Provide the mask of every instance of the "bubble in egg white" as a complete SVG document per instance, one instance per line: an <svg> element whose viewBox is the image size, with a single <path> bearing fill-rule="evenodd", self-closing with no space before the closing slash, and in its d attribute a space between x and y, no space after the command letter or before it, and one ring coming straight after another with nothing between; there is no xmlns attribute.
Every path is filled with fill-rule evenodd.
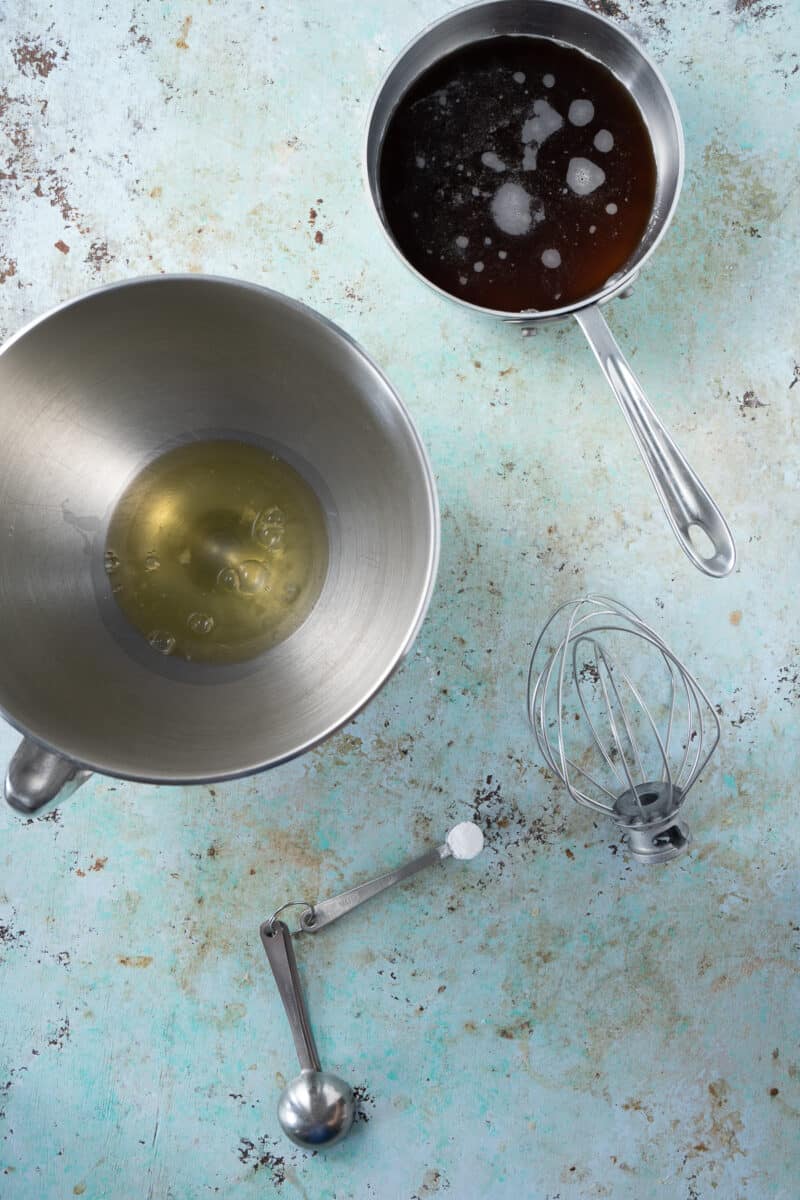
<svg viewBox="0 0 800 1200"><path fill-rule="evenodd" d="M614 138L610 131L604 129L600 129L595 136L593 144L597 150L603 153L607 153L613 148L614 142Z"/></svg>
<svg viewBox="0 0 800 1200"><path fill-rule="evenodd" d="M613 202L606 205L606 212L611 215L615 215L618 210L618 206Z"/></svg>
<svg viewBox="0 0 800 1200"><path fill-rule="evenodd" d="M194 612L189 615L187 625L190 631L197 635L207 635L214 629L214 621L212 616L208 614L200 612Z"/></svg>
<svg viewBox="0 0 800 1200"><path fill-rule="evenodd" d="M604 183L606 177L605 172L601 168L589 160L582 157L575 157L569 160L566 180L568 187L576 194L580 196L589 195Z"/></svg>
<svg viewBox="0 0 800 1200"><path fill-rule="evenodd" d="M221 568L217 576L217 584L226 591L238 591L240 587L240 580L238 571L232 566Z"/></svg>
<svg viewBox="0 0 800 1200"><path fill-rule="evenodd" d="M561 264L561 255L557 249L546 249L541 256L541 261L545 267L553 269L559 267Z"/></svg>
<svg viewBox="0 0 800 1200"><path fill-rule="evenodd" d="M584 126L591 122L594 116L594 105L590 100L584 99L578 99L571 102L568 112L568 118L570 123L578 127Z"/></svg>
<svg viewBox="0 0 800 1200"><path fill-rule="evenodd" d="M542 82L545 87L550 88L555 85L555 78L552 74L548 74L543 75Z"/></svg>
<svg viewBox="0 0 800 1200"><path fill-rule="evenodd" d="M528 232L534 220L531 210L532 198L526 190L515 182L506 182L497 191L491 200L490 209L493 220L500 230L512 236L519 236Z"/></svg>
<svg viewBox="0 0 800 1200"><path fill-rule="evenodd" d="M164 655L169 655L175 647L176 641L175 637L166 631L160 630L154 630L148 634L147 640L153 649Z"/></svg>
<svg viewBox="0 0 800 1200"><path fill-rule="evenodd" d="M269 572L262 562L252 559L241 563L239 569L240 591L247 594L252 594L265 590L270 590L269 583Z"/></svg>
<svg viewBox="0 0 800 1200"><path fill-rule="evenodd" d="M504 163L494 151L486 151L481 156L481 162L492 170L498 173L504 172L507 168L505 162Z"/></svg>
<svg viewBox="0 0 800 1200"><path fill-rule="evenodd" d="M525 73L518 71L513 74L514 81L520 84L524 83L526 78Z"/></svg>

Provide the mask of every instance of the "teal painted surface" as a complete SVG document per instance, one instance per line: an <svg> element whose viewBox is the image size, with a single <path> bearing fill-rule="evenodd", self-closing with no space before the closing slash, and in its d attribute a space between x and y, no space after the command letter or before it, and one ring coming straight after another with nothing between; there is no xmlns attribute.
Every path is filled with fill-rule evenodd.
<svg viewBox="0 0 800 1200"><path fill-rule="evenodd" d="M305 300L347 328L378 360L411 408L434 459L443 510L443 563L430 615L407 663L359 720L317 752L257 780L177 791L95 780L48 821L25 823L1 813L0 1192L4 1199L254 1196L410 1200L414 1197L656 1200L794 1200L798 1192L800 1083L797 775L800 649L795 615L800 553L797 218L800 12L791 0L722 0L714 7L675 0L596 0L649 49L669 78L686 126L687 180L674 226L630 299L613 304L609 316L651 397L735 527L741 566L725 583L701 579L674 545L611 397L573 325L547 328L531 338L455 309L418 285L388 250L362 192L359 157L367 106L388 61L423 24L448 9L440 0L393 4L77 4L8 3L0 16L0 322L3 332L97 283L159 270L202 270L254 279ZM542 773L525 720L524 678L534 635L554 604L585 589L610 589L652 621L696 671L722 709L723 746L686 806L696 843L679 863L651 871L626 863L612 828L572 805ZM273 1112L279 1086L296 1061L257 935L259 921L288 897L320 898L399 861L474 812L487 824L491 846L481 860L432 872L297 948L324 1063L364 1089L363 1116L351 1140L327 1156L308 1157L281 1139ZM4 763L17 736L2 730Z"/></svg>

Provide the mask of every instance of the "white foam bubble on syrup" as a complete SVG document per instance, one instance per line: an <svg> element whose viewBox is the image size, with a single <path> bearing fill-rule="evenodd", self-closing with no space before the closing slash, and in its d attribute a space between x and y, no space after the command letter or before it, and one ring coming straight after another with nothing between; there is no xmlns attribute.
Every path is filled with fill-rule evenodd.
<svg viewBox="0 0 800 1200"><path fill-rule="evenodd" d="M481 156L481 162L492 170L498 173L504 172L507 168L505 162L504 163L494 151L486 151Z"/></svg>
<svg viewBox="0 0 800 1200"><path fill-rule="evenodd" d="M421 169L424 169L426 165L426 158L422 155L417 155L415 159L416 166Z"/></svg>
<svg viewBox="0 0 800 1200"><path fill-rule="evenodd" d="M555 82L555 77L551 74L546 74L542 76L542 82L545 87L550 88L554 86Z"/></svg>
<svg viewBox="0 0 800 1200"><path fill-rule="evenodd" d="M570 123L578 127L584 126L590 123L594 116L594 105L590 100L582 99L578 99L571 102L568 112L568 118Z"/></svg>
<svg viewBox="0 0 800 1200"><path fill-rule="evenodd" d="M474 186L471 189L472 195L476 197L480 196L480 190L478 187Z"/></svg>
<svg viewBox="0 0 800 1200"><path fill-rule="evenodd" d="M489 237L485 237L483 241L485 246L491 246L492 244L492 239Z"/></svg>
<svg viewBox="0 0 800 1200"><path fill-rule="evenodd" d="M596 231L596 225L591 225L589 228L589 233L593 235Z"/></svg>
<svg viewBox="0 0 800 1200"><path fill-rule="evenodd" d="M508 259L507 258L507 253L505 250L502 250L498 251L498 258L502 260Z"/></svg>
<svg viewBox="0 0 800 1200"><path fill-rule="evenodd" d="M484 263L481 261L476 261L473 265L473 270L478 273L482 272L484 269Z"/></svg>
<svg viewBox="0 0 800 1200"><path fill-rule="evenodd" d="M535 170L537 166L537 162L538 150L536 145L526 145L523 153L522 166L523 170Z"/></svg>
<svg viewBox="0 0 800 1200"><path fill-rule="evenodd" d="M564 123L562 116L544 99L534 101L533 109L534 115L526 120L522 127L521 138L524 143L535 142L539 146L548 138L562 127Z"/></svg>
<svg viewBox="0 0 800 1200"><path fill-rule="evenodd" d="M468 246L469 242L469 238L463 235L461 235L456 237L455 241L457 246L462 249L464 249Z"/></svg>
<svg viewBox="0 0 800 1200"><path fill-rule="evenodd" d="M514 81L520 84L524 83L526 79L526 74L520 71L516 71L512 77Z"/></svg>
<svg viewBox="0 0 800 1200"><path fill-rule="evenodd" d="M484 846L484 835L479 826L471 821L457 823L448 833L446 837L446 845L453 857L457 859L468 860L477 856L482 850Z"/></svg>
<svg viewBox="0 0 800 1200"><path fill-rule="evenodd" d="M513 182L506 182L497 190L490 203L491 214L495 223L502 232L514 236L520 236L528 232L534 220L531 210L532 198L522 186Z"/></svg>
<svg viewBox="0 0 800 1200"><path fill-rule="evenodd" d="M467 277L462 275L463 276L459 276L459 281L462 286L467 284L468 280Z"/></svg>
<svg viewBox="0 0 800 1200"><path fill-rule="evenodd" d="M603 153L607 153L613 148L614 142L614 138L611 132L605 129L600 129L595 136L593 144L597 150Z"/></svg>
<svg viewBox="0 0 800 1200"><path fill-rule="evenodd" d="M580 196L588 195L597 189L606 180L605 172L598 166L587 159L580 157L575 157L569 160L566 180L568 187L576 194Z"/></svg>
<svg viewBox="0 0 800 1200"><path fill-rule="evenodd" d="M615 215L618 210L618 206L613 202L606 205L606 212L611 215Z"/></svg>
<svg viewBox="0 0 800 1200"><path fill-rule="evenodd" d="M551 269L558 268L561 264L561 256L558 250L554 249L546 249L541 256L541 260L544 266Z"/></svg>

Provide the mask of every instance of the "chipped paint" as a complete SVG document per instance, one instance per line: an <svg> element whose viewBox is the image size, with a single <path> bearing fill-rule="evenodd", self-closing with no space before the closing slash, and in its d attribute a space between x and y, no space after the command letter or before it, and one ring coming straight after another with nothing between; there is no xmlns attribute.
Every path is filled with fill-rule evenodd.
<svg viewBox="0 0 800 1200"><path fill-rule="evenodd" d="M313 1200L795 1200L800 1166L798 823L800 644L795 608L800 565L800 330L796 316L800 114L800 11L790 0L587 0L647 46L673 88L687 131L687 180L672 229L631 295L607 311L649 394L735 528L741 561L727 582L700 578L673 543L615 406L573 324L543 328L530 337L460 310L420 286L388 249L363 193L359 162L367 106L390 59L422 26L452 6L436 0L409 5L236 4L68 6L11 0L3 9L0 88L0 332L8 334L58 301L115 278L164 271L202 271L252 279L311 303L362 342L409 404L434 460L444 519L440 583L420 638L400 671L356 722L314 752L261 778L175 791L96 778L42 821L3 814L0 886L0 1193L5 1200L136 1194L175 1200L262 1194ZM553 607L583 588L617 592L682 651L718 707L724 743L686 809L696 841L686 858L652 873L629 862L612 826L569 803L537 757L524 715L525 673L535 634ZM436 842L459 819L481 821L488 849L475 863L444 863L296 949L323 1062L354 1083L360 1115L350 1139L328 1155L307 1155L280 1136L273 1107L295 1055L258 939L258 923L284 900L328 896ZM0 751L8 761L18 735L0 725ZM742 104L742 79L758 100Z"/></svg>

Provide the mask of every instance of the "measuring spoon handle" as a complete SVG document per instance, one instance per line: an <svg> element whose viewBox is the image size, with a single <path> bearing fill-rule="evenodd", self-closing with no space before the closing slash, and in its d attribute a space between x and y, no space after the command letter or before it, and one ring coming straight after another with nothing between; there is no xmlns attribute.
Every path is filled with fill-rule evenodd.
<svg viewBox="0 0 800 1200"><path fill-rule="evenodd" d="M301 919L301 925L304 931L314 933L388 888L403 881L428 866L439 862L450 855L449 846L443 844L395 869L315 905L311 910L304 913Z"/></svg>
<svg viewBox="0 0 800 1200"><path fill-rule="evenodd" d="M598 306L591 305L574 313L621 407L670 524L681 548L698 569L712 577L724 577L732 571L736 560L735 546L729 527L716 504L648 402L638 381L615 340ZM709 541L712 553L704 556L692 542L692 530L699 527Z"/></svg>
<svg viewBox="0 0 800 1200"><path fill-rule="evenodd" d="M272 922L266 921L260 926L260 936L289 1022L300 1064L302 1070L321 1071L321 1066L309 1020L301 987L290 933L285 923L281 921Z"/></svg>

